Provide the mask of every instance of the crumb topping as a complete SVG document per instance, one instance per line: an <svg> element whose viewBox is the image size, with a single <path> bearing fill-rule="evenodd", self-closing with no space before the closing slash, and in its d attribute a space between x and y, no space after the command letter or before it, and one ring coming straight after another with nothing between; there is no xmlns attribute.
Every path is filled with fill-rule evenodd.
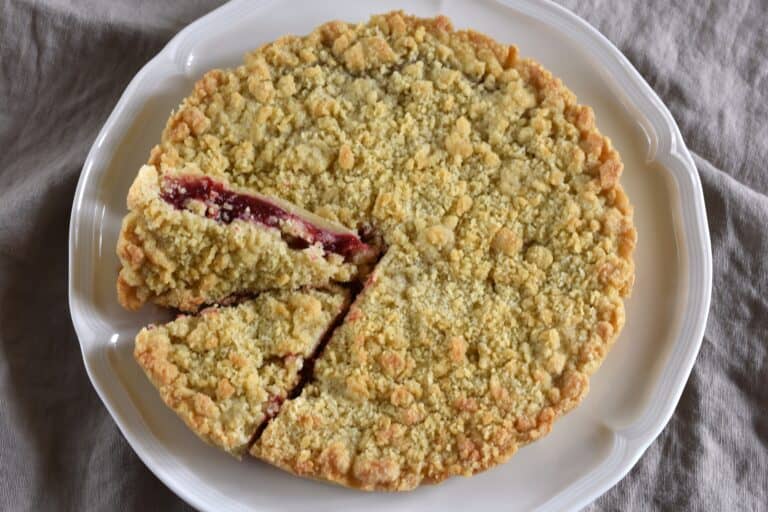
<svg viewBox="0 0 768 512"><path fill-rule="evenodd" d="M205 216L207 206L199 201L188 209L179 210L163 199L160 190L161 180L154 166L143 166L129 192L128 201L131 212L124 218L117 250L122 263L117 285L120 303L131 309L139 309L147 300L192 313L203 305L226 302L230 297L277 289L296 289L302 286L324 287L331 282L348 282L355 278L362 266L339 254L325 251L320 243L296 248L279 230L240 218L232 220L228 225ZM194 176L194 169L184 168L167 176Z"/></svg>
<svg viewBox="0 0 768 512"><path fill-rule="evenodd" d="M393 12L360 24L329 22L304 37L287 36L247 54L241 66L206 73L170 119L149 161L155 180L185 168L241 188L285 200L344 226L373 225L387 251L317 362L313 379L296 399L287 400L252 448L252 454L291 472L365 489L404 490L457 475L471 475L505 461L522 445L547 433L555 419L578 404L588 389L588 377L600 364L624 324L624 304L635 278L632 256L636 240L630 203L620 184L621 159L609 140L597 130L592 109L578 104L574 94L535 61L519 58L516 47L503 45L473 31L455 31L446 18L420 19ZM239 253L230 238L247 230L236 221L228 227L201 227L202 218L189 212L162 211L150 199L127 217L121 241L123 296L171 304L210 295L197 286L191 299L177 291L181 275L212 281L217 294L250 287L236 264L219 273L213 262L224 256L242 261L268 244L269 259L259 260L255 279L282 279L278 286L361 279L358 268L331 258L302 259L272 240L256 239ZM189 253L199 257L210 251L210 263L195 264L174 249L202 236L205 241Z"/></svg>
<svg viewBox="0 0 768 512"><path fill-rule="evenodd" d="M243 453L256 430L265 420L276 415L282 403L296 385L305 359L313 354L324 333L344 307L347 297L346 291L325 292L314 291L266 293L233 307L210 307L195 316L181 316L164 326L151 326L142 330L136 339L134 356L158 390L165 403L176 412L195 433L205 440L237 456Z"/></svg>

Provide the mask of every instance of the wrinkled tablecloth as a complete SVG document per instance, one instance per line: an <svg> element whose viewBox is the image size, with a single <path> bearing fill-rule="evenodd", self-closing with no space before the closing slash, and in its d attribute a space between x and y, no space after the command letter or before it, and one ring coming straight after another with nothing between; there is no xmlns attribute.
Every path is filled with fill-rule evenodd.
<svg viewBox="0 0 768 512"><path fill-rule="evenodd" d="M128 446L88 381L67 307L67 232L73 193L87 150L130 79L181 27L216 6L217 1L0 0L0 510L184 510L189 508L150 473ZM711 311L701 352L673 419L628 476L591 506L597 510L767 510L768 492L768 228L768 2L742 0L701 2L695 0L632 2L563 0L565 4L598 28L623 51L672 111L692 152L703 183L714 254L714 288Z"/></svg>

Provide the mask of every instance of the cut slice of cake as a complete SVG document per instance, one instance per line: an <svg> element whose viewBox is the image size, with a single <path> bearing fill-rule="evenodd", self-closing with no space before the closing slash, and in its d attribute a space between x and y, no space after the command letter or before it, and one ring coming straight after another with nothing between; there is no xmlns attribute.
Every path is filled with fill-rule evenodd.
<svg viewBox="0 0 768 512"><path fill-rule="evenodd" d="M276 415L282 403L298 384L305 359L313 355L327 332L347 307L349 298L348 290L337 287L328 291L321 290L266 293L233 307L211 307L194 316L181 316L168 324L144 328L137 336L134 353L136 360L159 391L164 402L201 438L237 457L244 453L251 439L265 421Z"/></svg>
<svg viewBox="0 0 768 512"><path fill-rule="evenodd" d="M205 176L191 167L159 174L154 166L142 167L128 194L129 213L124 220L117 249L122 265L118 280L118 299L127 309L138 309L148 300L188 312L195 311L202 305L226 302L232 297L276 288L295 289L302 286L327 286L330 282L350 282L376 255L376 251L352 231L281 200L239 190L224 181Z"/></svg>

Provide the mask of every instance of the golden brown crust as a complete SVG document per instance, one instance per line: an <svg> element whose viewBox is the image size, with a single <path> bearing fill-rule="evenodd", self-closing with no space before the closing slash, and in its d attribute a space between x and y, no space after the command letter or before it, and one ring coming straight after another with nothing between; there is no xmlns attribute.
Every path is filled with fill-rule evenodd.
<svg viewBox="0 0 768 512"><path fill-rule="evenodd" d="M162 175L187 164L238 186L282 198L346 226L373 225L389 249L315 365L314 381L284 406L251 449L253 455L294 473L368 490L404 490L457 475L471 475L507 460L520 446L547 434L558 417L577 405L588 391L588 378L601 363L625 322L623 300L630 292L634 276L632 255L636 241L631 205L620 184L622 161L610 141L597 130L592 109L578 104L573 93L536 62L520 58L516 49L472 31L455 31L445 17L423 20L395 11L359 25L329 22L305 37L286 37L251 52L239 68L207 72L171 119L149 161ZM147 254L125 247L121 259L145 267ZM128 289L124 303L142 300L141 294Z"/></svg>

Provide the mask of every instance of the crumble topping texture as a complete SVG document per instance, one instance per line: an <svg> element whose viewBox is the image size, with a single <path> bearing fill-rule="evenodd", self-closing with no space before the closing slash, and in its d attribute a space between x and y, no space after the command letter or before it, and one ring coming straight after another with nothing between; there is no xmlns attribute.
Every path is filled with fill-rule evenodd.
<svg viewBox="0 0 768 512"><path fill-rule="evenodd" d="M193 202L189 209L178 210L160 197L161 180L154 166L146 165L141 168L128 194L129 213L124 219L117 249L122 265L117 284L119 302L129 309L137 309L150 299L158 304L193 313L203 304L221 303L233 296L280 288L295 289L301 286L326 286L332 281L347 282L358 272L356 266L345 262L341 255L325 252L317 244L302 250L291 249L278 230L244 220L236 220L227 226L205 216L206 207L201 201ZM179 170L166 170L165 176L194 176L200 172L190 167Z"/></svg>
<svg viewBox="0 0 768 512"><path fill-rule="evenodd" d="M326 331L347 304L348 292L340 290L326 292L314 290L303 292L284 291L273 293L266 293L233 307L210 307L195 316L181 316L167 325L146 327L137 335L134 353L136 360L159 391L164 402L179 415L198 436L236 456L245 453L248 443L260 425L276 413L282 402L299 382L299 373L306 358L312 355Z"/></svg>
<svg viewBox="0 0 768 512"><path fill-rule="evenodd" d="M373 225L388 249L316 363L314 378L297 398L287 401L251 449L252 454L294 473L369 490L404 490L457 475L471 475L507 460L519 447L547 433L555 419L578 404L588 390L588 376L597 369L624 324L623 298L629 295L634 277L632 254L636 240L631 206L618 180L623 166L609 139L598 133L591 108L577 104L574 94L536 62L520 58L515 47L503 45L473 31L455 31L446 18L418 19L394 11L363 24L327 23L305 37L285 37L249 53L239 68L208 71L170 119L148 163L161 175L189 167L212 178L283 199L345 226ZM127 275L141 274L164 283L163 295L178 293L172 272L188 272L234 291L243 284L204 265L172 261L175 271L164 274L149 250ZM272 248L265 252L280 262L260 276L310 272L306 262ZM205 225L207 250L228 252L232 228ZM145 213L129 214L125 239L146 226ZM332 281L355 272L341 265L317 273ZM176 211L187 220L190 236L200 236L203 221ZM148 278L126 279L141 301ZM174 228L167 232L167 245L184 244ZM296 286L297 278L280 286Z"/></svg>

